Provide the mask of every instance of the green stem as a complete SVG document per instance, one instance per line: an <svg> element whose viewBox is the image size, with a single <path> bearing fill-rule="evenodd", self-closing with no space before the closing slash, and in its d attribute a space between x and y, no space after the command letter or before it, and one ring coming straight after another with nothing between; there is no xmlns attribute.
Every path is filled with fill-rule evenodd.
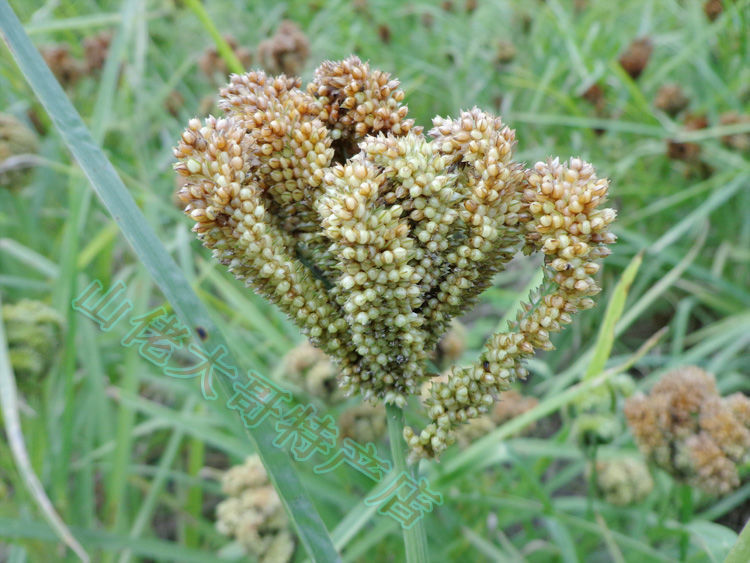
<svg viewBox="0 0 750 563"><path fill-rule="evenodd" d="M226 40L219 31L208 14L206 10L199 0L185 0L185 3L191 10L201 23L212 38L215 44L217 51L224 61L230 71L241 75L245 70L242 64Z"/></svg>
<svg viewBox="0 0 750 563"><path fill-rule="evenodd" d="M597 495L597 468L596 464L597 458L597 445L595 444L584 449L590 469L590 472L588 482L587 507L587 514L591 519L594 514L594 500Z"/></svg>
<svg viewBox="0 0 750 563"><path fill-rule="evenodd" d="M413 473L406 460L406 444L403 437L404 418L402 409L394 405L386 405L386 412L390 445L394 466L399 475L404 472L413 477ZM409 528L402 528L407 563L420 563L429 561L425 525L425 517L421 517Z"/></svg>
<svg viewBox="0 0 750 563"><path fill-rule="evenodd" d="M688 485L683 484L679 485L678 492L680 499L680 521L684 524L689 523L692 517L693 509L693 501L692 488ZM685 531L681 539L680 546L680 559L684 561L686 558L689 546L690 535Z"/></svg>
<svg viewBox="0 0 750 563"><path fill-rule="evenodd" d="M748 520L739 536L737 541L729 553L724 563L742 563L750 561L750 520Z"/></svg>
<svg viewBox="0 0 750 563"><path fill-rule="evenodd" d="M193 521L186 523L185 531L184 542L187 547L196 548L200 546L200 531L196 523L200 521L203 504L203 490L198 486L190 485L188 489L185 505L186 512L193 518ZM198 478L200 470L205 466L205 444L203 440L192 436L189 443L188 458L188 475ZM195 411L201 414L204 410L202 405L199 405Z"/></svg>

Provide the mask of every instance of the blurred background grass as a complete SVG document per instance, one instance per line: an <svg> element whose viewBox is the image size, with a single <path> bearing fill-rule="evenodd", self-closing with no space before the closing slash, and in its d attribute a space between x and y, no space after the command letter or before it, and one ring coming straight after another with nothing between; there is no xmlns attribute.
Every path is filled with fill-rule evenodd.
<svg viewBox="0 0 750 563"><path fill-rule="evenodd" d="M205 6L214 25L257 65L257 45L274 34L283 20L295 21L310 43L301 74L306 83L321 60L357 55L400 79L412 117L428 130L433 115L451 115L475 105L498 114L517 131L517 159L531 163L551 155L584 157L611 179L619 240L604 269L601 302L553 340L558 348L530 363L532 375L521 391L544 402L581 379L614 285L637 253L644 259L631 288L607 367L620 365L662 327L668 332L628 370L642 390L670 368L693 362L716 374L721 393L750 390L750 122L750 5L747 1L519 2L482 1L422 2L211 2ZM19 381L23 428L33 465L58 511L95 559L117 559L127 546L134 558L188 560L235 553L214 527L214 506L222 496L209 468L225 469L252 452L237 421L219 406L200 401L198 386L169 379L120 342L123 332L103 333L70 309L70 300L92 280L126 281L138 315L165 302L74 164L5 47L0 53L0 110L22 121L37 141L31 168L0 188L0 288L4 304L32 298L52 306L66 327L45 350L50 365ZM280 358L302 339L294 326L215 264L194 238L175 204L171 149L189 118L217 111L213 101L226 69L201 21L180 2L145 1L10 2L37 46L43 49L66 90L158 234L222 326L235 354L244 364L281 378L290 370ZM750 513L750 482L722 499L696 492L687 509L672 478L655 471L656 488L646 500L627 509L604 502L586 482L592 452L576 440L574 411L565 405L541 421L535 435L494 443L481 470L461 461L466 451L454 447L437 469L453 462L463 469L440 479L445 505L426 517L431 553L445 560L527 559L532 561L719 560ZM346 468L324 476L313 475L311 465L297 464L330 530L349 514L344 557L353 560L398 560L401 540L394 522L360 511L368 482ZM5 556L13 560L47 560L61 556L55 535L41 521L4 443L0 443L0 535ZM464 360L472 358L525 288L539 264L520 260L500 275L466 319ZM636 452L632 439L624 430L593 453L604 457ZM324 407L336 417L359 401L352 399ZM310 401L310 390L300 386L299 397ZM610 414L622 424L620 409Z"/></svg>

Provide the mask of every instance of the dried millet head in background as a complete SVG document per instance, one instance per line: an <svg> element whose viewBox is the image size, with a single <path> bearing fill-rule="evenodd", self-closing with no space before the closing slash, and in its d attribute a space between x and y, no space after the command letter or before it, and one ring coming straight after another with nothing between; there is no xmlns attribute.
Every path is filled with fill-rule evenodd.
<svg viewBox="0 0 750 563"><path fill-rule="evenodd" d="M740 484L736 465L749 461L750 455L750 398L738 393L726 398L719 396L713 376L696 367L688 366L665 374L648 395L635 395L626 401L625 414L630 428L642 452L652 461L678 479L699 487L710 494L725 494Z"/></svg>
<svg viewBox="0 0 750 563"><path fill-rule="evenodd" d="M164 103L164 107L173 117L177 117L181 108L184 106L184 98L181 93L177 90L172 90L169 95L165 98Z"/></svg>
<svg viewBox="0 0 750 563"><path fill-rule="evenodd" d="M112 38L112 31L103 31L92 36L86 37L83 42L85 65L87 74L91 74L95 72L99 71L103 68L108 56L109 49Z"/></svg>
<svg viewBox="0 0 750 563"><path fill-rule="evenodd" d="M639 459L630 457L617 459L596 461L596 483L599 492L606 502L618 506L626 506L641 502L653 491L654 483L647 466Z"/></svg>
<svg viewBox="0 0 750 563"><path fill-rule="evenodd" d="M499 426L534 408L538 405L539 400L535 397L524 395L515 389L511 389L502 393L495 404L489 415L493 422ZM532 433L537 423L533 422L525 427L519 434L522 435Z"/></svg>
<svg viewBox="0 0 750 563"><path fill-rule="evenodd" d="M451 364L460 359L466 349L467 329L460 321L454 319L447 330L440 339L435 350L435 360L437 364L441 365L445 363Z"/></svg>
<svg viewBox="0 0 750 563"><path fill-rule="evenodd" d="M61 347L65 322L61 315L43 302L24 299L14 304L3 303L2 308L2 318L5 328L10 361L20 387L23 392L39 389L39 378L47 374L56 360L57 352Z"/></svg>
<svg viewBox="0 0 750 563"><path fill-rule="evenodd" d="M496 43L495 54L495 62L500 65L506 65L512 62L515 58L517 54L517 49L511 41L505 40L500 40Z"/></svg>
<svg viewBox="0 0 750 563"><path fill-rule="evenodd" d="M71 54L68 44L57 44L40 47L40 51L47 65L52 71L60 84L65 88L70 87L76 83L85 72L84 65Z"/></svg>
<svg viewBox="0 0 750 563"><path fill-rule="evenodd" d="M600 113L604 110L606 103L604 88L601 84L597 82L588 87L581 95L581 98L593 105L597 112Z"/></svg>
<svg viewBox="0 0 750 563"><path fill-rule="evenodd" d="M716 20L723 12L723 0L707 0L704 4L703 9L706 16L712 22Z"/></svg>
<svg viewBox="0 0 750 563"><path fill-rule="evenodd" d="M0 113L0 187L16 190L24 186L28 177L28 172L32 165L31 157L38 152L39 146L37 135L28 127L14 116L9 114Z"/></svg>
<svg viewBox="0 0 750 563"><path fill-rule="evenodd" d="M337 369L332 360L321 350L311 345L309 341L305 341L288 352L284 359L284 377L304 390L310 395L323 401L327 404L335 404L345 399L345 395L338 385L337 380Z"/></svg>
<svg viewBox="0 0 750 563"><path fill-rule="evenodd" d="M300 74L309 56L309 41L297 24L289 20L282 20L275 34L270 38L259 43L256 51L258 63L269 73L276 74L296 75Z"/></svg>
<svg viewBox="0 0 750 563"><path fill-rule="evenodd" d="M230 468L222 478L222 491L229 497L218 505L216 509L217 518L216 527L220 533L233 536L243 547L249 555L263 563L285 563L291 560L295 549L295 539L290 530L287 517L278 495L269 481L265 470L256 454L247 458L244 464Z"/></svg>
<svg viewBox="0 0 750 563"><path fill-rule="evenodd" d="M654 106L658 109L665 112L672 117L674 117L688 107L690 99L684 93L682 87L678 84L666 84L659 89L654 100Z"/></svg>
<svg viewBox="0 0 750 563"><path fill-rule="evenodd" d="M750 132L746 132L727 135L721 137L721 142L728 148L742 152L746 152L750 151ZM750 115L742 114L734 111L724 113L720 117L720 125L729 125L750 124Z"/></svg>
<svg viewBox="0 0 750 563"><path fill-rule="evenodd" d="M362 445L371 442L377 442L385 435L387 428L385 409L382 404L375 404L368 402L365 402L349 408L344 411L339 418L338 423L340 430L339 439L350 438Z"/></svg>
<svg viewBox="0 0 750 563"><path fill-rule="evenodd" d="M378 35L381 41L386 44L390 43L391 37L391 30L389 26L385 24L380 24L377 29Z"/></svg>
<svg viewBox="0 0 750 563"><path fill-rule="evenodd" d="M670 159L683 161L691 165L700 166L701 162L700 156L702 151L701 145L694 142L681 142L669 139L667 141L667 155ZM683 117L684 131L693 131L706 128L708 125L708 120L705 114L698 114L688 113Z"/></svg>
<svg viewBox="0 0 750 563"><path fill-rule="evenodd" d="M634 40L620 57L619 62L622 67L629 76L635 80L637 80L647 66L653 50L653 44L650 38L646 37L642 37Z"/></svg>

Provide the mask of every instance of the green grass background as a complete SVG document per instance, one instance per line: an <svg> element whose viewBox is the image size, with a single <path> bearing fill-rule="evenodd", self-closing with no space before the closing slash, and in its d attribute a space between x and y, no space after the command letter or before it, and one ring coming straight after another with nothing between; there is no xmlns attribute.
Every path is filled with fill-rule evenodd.
<svg viewBox="0 0 750 563"><path fill-rule="evenodd" d="M625 363L650 337L665 326L668 332L629 368L643 390L668 369L693 362L716 374L721 393L750 389L750 160L720 143L725 133L750 133L750 125L719 126L721 113L750 111L750 2L726 2L723 14L711 23L699 2L656 1L520 2L479 1L472 11L462 2L207 2L206 9L216 27L250 49L272 34L283 18L295 20L310 38L311 54L302 77L307 82L319 61L355 54L401 79L411 116L428 129L432 115L451 115L474 105L499 114L517 131L517 159L531 163L551 155L582 156L612 180L612 201L620 216L613 229L620 238L603 271L600 304L554 340L557 349L531 362L532 375L523 390L553 407L557 423L551 437L486 441L481 450L451 450L440 463L421 467L445 496L445 504L424 519L432 560L627 561L721 561L749 513L750 482L721 500L695 492L688 510L671 478L657 472L655 492L640 506L616 509L589 494L584 475L587 458L570 437L573 418L559 398L586 374L607 303L626 266L641 252L643 259L615 328L607 369ZM108 285L124 280L139 314L166 302L73 161L6 48L0 49L0 110L24 117L33 111L43 128L40 164L22 192L0 191L0 289L4 303L27 297L51 302L68 320L65 342L54 371L23 394L22 427L33 466L60 515L95 560L194 560L233 555L227 540L214 530L212 508L219 486L199 469L239 462L254 449L239 423L221 405L202 401L197 384L169 379L121 343L122 329L105 334L70 309L70 300L94 278ZM197 59L212 42L203 24L185 5L165 1L10 2L36 46L65 41L79 57L83 38L108 29L117 34L104 73L83 79L67 92L149 222L219 324L238 362L272 374L279 370L279 357L301 339L296 327L218 267L190 233L188 222L173 205L172 146L205 97L215 95L216 85L196 68ZM318 477L302 462L296 469L346 561L401 560L403 547L398 527L361 505L369 484L349 469ZM22 483L5 441L0 444L0 534L8 560L42 561L66 557ZM469 317L469 359L521 294L539 264L520 261L499 277ZM688 111L707 115L708 128L691 132L652 106L655 93L665 83L679 83L691 100ZM648 35L655 48L644 73L634 82L616 62L632 39ZM699 143L702 165L667 159L668 139ZM605 106L600 114L581 95L596 82L604 88ZM598 454L615 455L636 450L625 432ZM499 41L512 41L518 53L510 64L497 63ZM173 116L164 106L176 91L184 102Z"/></svg>

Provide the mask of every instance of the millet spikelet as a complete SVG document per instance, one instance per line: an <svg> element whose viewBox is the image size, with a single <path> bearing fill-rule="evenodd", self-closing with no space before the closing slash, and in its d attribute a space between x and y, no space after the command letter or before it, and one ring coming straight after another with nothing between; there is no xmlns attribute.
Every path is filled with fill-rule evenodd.
<svg viewBox="0 0 750 563"><path fill-rule="evenodd" d="M244 464L230 468L222 477L222 491L229 497L216 507L217 521L216 526L219 532L233 536L254 559L262 563L284 563L291 561L295 548L295 539L289 528L287 516L279 497L268 479L266 472L258 456L252 455L246 459Z"/></svg>
<svg viewBox="0 0 750 563"><path fill-rule="evenodd" d="M453 318L465 312L517 251L544 253L549 292L534 298L507 331L492 336L477 364L452 370L444 381L433 380L427 406L431 422L421 433L407 427L404 435L415 457L439 455L451 442L457 426L490 410L498 394L527 374L521 363L537 349L551 349L550 335L570 323L574 312L591 307L599 288L593 278L615 237L606 230L616 212L600 208L607 196L608 181L597 177L592 166L576 157L565 163L553 158L528 170L512 159L516 133L499 119L474 107L455 118L435 118L429 138L408 118L398 81L352 56L343 61L322 63L305 91L299 79L253 71L233 78L220 94L224 118L192 119L175 150L177 172L188 180L179 193L201 241L236 275L294 319L312 343L337 361L341 387L403 406L431 376L424 364Z"/></svg>

